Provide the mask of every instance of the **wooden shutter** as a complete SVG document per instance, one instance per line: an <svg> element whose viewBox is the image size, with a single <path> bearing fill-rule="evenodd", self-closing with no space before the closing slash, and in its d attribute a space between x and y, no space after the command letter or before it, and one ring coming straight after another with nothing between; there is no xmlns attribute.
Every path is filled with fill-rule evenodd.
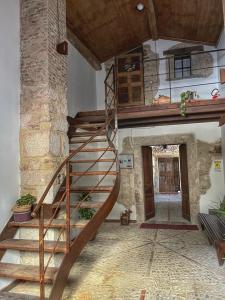
<svg viewBox="0 0 225 300"><path fill-rule="evenodd" d="M118 98L118 106L142 105L144 104L144 91L143 68L143 56L142 51L139 50L138 52L133 52L117 57L116 61L117 63L117 76Z"/></svg>

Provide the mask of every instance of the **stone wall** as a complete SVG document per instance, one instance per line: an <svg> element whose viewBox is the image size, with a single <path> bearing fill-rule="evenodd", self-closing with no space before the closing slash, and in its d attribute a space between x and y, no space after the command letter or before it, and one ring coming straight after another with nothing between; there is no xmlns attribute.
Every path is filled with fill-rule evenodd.
<svg viewBox="0 0 225 300"><path fill-rule="evenodd" d="M21 126L20 135L21 157L21 194L30 192L39 199L53 174L68 152L67 127L67 101L66 97L67 87L67 58L57 53L56 48L56 44L66 39L66 5L65 0L59 0L57 5L57 1L53 0L22 0L21 3ZM51 201L53 195L49 195L49 201Z"/></svg>
<svg viewBox="0 0 225 300"><path fill-rule="evenodd" d="M191 72L192 70L191 78L208 78L211 74L212 76L214 63L212 54L210 53L194 54L199 52L193 51L191 53ZM168 80L180 80L175 78L174 69L174 57L170 55L167 61L166 67L167 79ZM178 44L169 48L168 50L183 49L187 49L195 45L191 44L183 43L178 43ZM170 63L170 68L169 66Z"/></svg>
<svg viewBox="0 0 225 300"><path fill-rule="evenodd" d="M158 136L132 137L132 140L129 136L123 139L122 149L122 153L127 153L134 154L134 169L128 170L121 170L121 188L118 203L122 204L127 208L131 208L134 204L136 207L136 217L138 222L143 222L145 217L144 208L144 200L143 177L142 156L141 147L146 145L177 144L187 144L189 183L190 208L191 214L191 223L198 224L197 215L200 210L199 202L201 195L205 194L211 185L209 172L214 158L213 150L215 143L208 143L197 140L193 134L174 134L172 135ZM216 141L217 145L221 141Z"/></svg>

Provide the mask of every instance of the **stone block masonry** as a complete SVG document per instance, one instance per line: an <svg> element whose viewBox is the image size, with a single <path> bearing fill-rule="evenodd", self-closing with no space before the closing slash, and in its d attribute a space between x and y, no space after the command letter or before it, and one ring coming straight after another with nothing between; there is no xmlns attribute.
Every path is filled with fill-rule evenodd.
<svg viewBox="0 0 225 300"><path fill-rule="evenodd" d="M66 5L65 0L22 0L21 3L21 122L20 139L21 171L21 194L31 192L39 199L53 174L58 166L68 153L67 124L66 115L67 117L67 58L57 53L56 48L57 43L61 42L66 39ZM52 200L53 195L51 195L48 201Z"/></svg>

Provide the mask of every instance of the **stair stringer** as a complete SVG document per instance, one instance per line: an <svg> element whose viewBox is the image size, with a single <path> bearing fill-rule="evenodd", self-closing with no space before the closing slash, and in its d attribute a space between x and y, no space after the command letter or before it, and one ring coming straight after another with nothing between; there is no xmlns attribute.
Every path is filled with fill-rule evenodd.
<svg viewBox="0 0 225 300"><path fill-rule="evenodd" d="M99 228L111 211L115 204L117 200L119 194L120 186L120 174L118 171L116 178L115 183L111 192L107 199L103 205L80 233L74 241L71 246L70 252L64 256L64 257L55 278L50 296L49 295L49 300L60 300L67 282L70 271L74 264L77 258L80 254L83 249L88 242L93 236Z"/></svg>

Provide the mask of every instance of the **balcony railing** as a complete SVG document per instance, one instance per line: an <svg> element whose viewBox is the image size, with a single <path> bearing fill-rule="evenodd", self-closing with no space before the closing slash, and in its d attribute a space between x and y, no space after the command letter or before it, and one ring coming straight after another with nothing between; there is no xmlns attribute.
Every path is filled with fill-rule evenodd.
<svg viewBox="0 0 225 300"><path fill-rule="evenodd" d="M172 55L161 58L153 59L144 59L144 82L145 104L179 102L184 94L187 100L204 99L210 99L225 98L225 78L225 49L216 49L216 50L197 52L193 52L189 54L185 53L180 55ZM135 61L131 63L135 66Z"/></svg>

